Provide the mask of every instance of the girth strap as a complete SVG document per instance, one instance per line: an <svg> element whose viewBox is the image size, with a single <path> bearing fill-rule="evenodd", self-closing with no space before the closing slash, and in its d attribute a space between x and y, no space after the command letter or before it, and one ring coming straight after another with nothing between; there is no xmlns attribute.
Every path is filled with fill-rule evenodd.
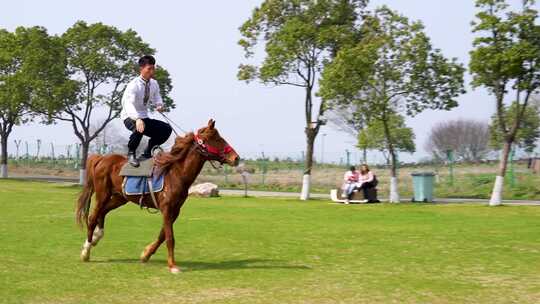
<svg viewBox="0 0 540 304"><path fill-rule="evenodd" d="M156 197L155 197L153 185L152 178L146 178L149 189L150 194L153 202L156 209L159 210L159 207L157 203Z"/></svg>

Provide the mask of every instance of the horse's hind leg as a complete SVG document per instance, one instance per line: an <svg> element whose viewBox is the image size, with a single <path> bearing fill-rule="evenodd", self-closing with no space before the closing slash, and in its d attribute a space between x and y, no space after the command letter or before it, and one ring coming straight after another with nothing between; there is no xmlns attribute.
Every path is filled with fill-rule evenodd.
<svg viewBox="0 0 540 304"><path fill-rule="evenodd" d="M124 197L118 194L114 194L108 202L104 208L105 210L98 215L97 221L97 225L94 230L92 237L92 243L91 241L92 246L96 246L98 244L99 240L103 238L104 234L105 216L111 211L123 205L127 202Z"/></svg>
<svg viewBox="0 0 540 304"><path fill-rule="evenodd" d="M103 235L103 230L99 229L96 232L96 228L98 223L98 219L104 216L104 212L106 209L106 205L110 198L110 193L104 193L96 192L96 205L88 219L87 226L87 238L83 246L81 253L81 261L88 261L90 258L90 252L93 242L94 234L97 238L95 245Z"/></svg>

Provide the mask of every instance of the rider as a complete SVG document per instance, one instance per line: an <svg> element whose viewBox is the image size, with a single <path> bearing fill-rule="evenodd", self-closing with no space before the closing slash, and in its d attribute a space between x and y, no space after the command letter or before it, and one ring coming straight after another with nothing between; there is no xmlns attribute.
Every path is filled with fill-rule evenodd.
<svg viewBox="0 0 540 304"><path fill-rule="evenodd" d="M149 102L152 102L156 107L157 111L162 112L164 108L157 81L153 79L155 72L155 58L149 55L145 55L138 60L140 75L130 81L127 86L123 94L122 101L122 108L120 116L123 121L126 128L132 131L128 144L128 162L135 167L139 167L139 161L135 154L143 135L150 137L149 143L140 158L145 159L152 157L151 153L153 148L162 144L168 139L173 129L166 123L159 120L152 119L148 117L148 110Z"/></svg>

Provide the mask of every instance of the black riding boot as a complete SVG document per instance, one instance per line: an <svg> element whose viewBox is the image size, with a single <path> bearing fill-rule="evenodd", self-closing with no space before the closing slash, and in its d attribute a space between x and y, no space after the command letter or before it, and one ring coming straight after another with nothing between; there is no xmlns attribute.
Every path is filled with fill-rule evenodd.
<svg viewBox="0 0 540 304"><path fill-rule="evenodd" d="M128 155L128 160L129 164L133 166L134 167L139 167L140 164L138 159L136 157L135 152L129 152Z"/></svg>
<svg viewBox="0 0 540 304"><path fill-rule="evenodd" d="M139 157L140 160L144 160L152 158L154 154L156 149L160 149L158 150L163 151L160 146L151 146L149 145Z"/></svg>

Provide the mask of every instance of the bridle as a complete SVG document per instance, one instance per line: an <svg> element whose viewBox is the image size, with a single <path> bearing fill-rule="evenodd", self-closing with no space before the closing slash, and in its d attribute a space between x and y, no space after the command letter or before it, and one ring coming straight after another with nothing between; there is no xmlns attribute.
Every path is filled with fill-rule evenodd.
<svg viewBox="0 0 540 304"><path fill-rule="evenodd" d="M235 150L228 144L221 150L214 146L208 144L203 141L199 136L196 131L194 134L194 147L204 158L210 162L213 167L217 169L213 162L214 161L218 161L221 165L226 163L225 155ZM172 124L181 130L183 133L188 133L163 113L159 112L169 123L169 125L176 136L180 136L176 131L171 125Z"/></svg>
<svg viewBox="0 0 540 304"><path fill-rule="evenodd" d="M228 153L234 152L234 150L228 143L221 149L204 142L204 140L197 134L199 133L194 133L194 140L195 146L197 150L206 160L211 161L217 161L221 164L224 164L226 162L226 158L225 158Z"/></svg>

